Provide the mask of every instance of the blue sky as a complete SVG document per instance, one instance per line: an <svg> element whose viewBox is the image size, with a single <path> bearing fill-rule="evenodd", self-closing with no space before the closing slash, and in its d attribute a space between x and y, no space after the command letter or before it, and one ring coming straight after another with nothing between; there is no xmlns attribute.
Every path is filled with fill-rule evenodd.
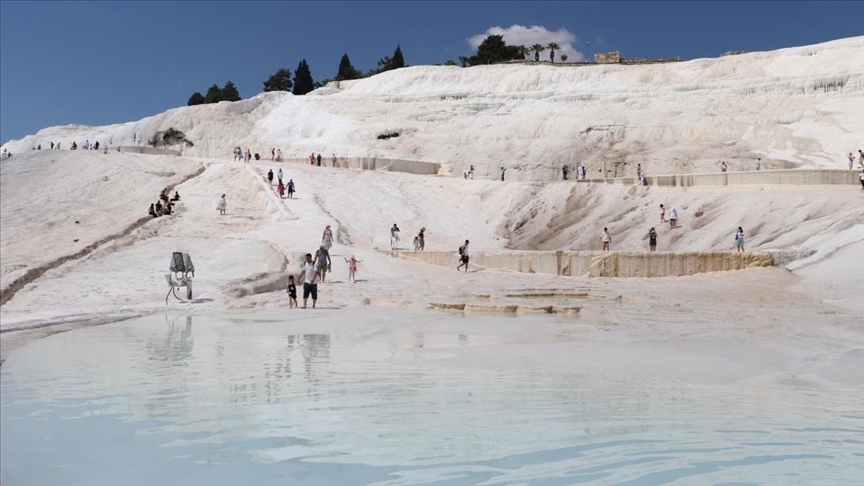
<svg viewBox="0 0 864 486"><path fill-rule="evenodd" d="M717 56L728 50L758 51L805 45L864 34L860 19L864 17L864 3L858 2L457 2L393 1L375 2L205 2L94 2L0 1L0 142L20 138L49 126L71 124L101 125L132 121L186 104L191 93L232 80L245 99L261 92L263 80L282 66L294 70L302 57L306 59L316 80L334 76L342 53L348 53L355 67L365 71L374 67L378 59L392 53L398 42L409 65L441 63L474 52L468 40L494 27L537 26L571 40L572 52L588 53L587 41L591 41L591 53L619 49L625 58L681 57L687 59Z"/></svg>

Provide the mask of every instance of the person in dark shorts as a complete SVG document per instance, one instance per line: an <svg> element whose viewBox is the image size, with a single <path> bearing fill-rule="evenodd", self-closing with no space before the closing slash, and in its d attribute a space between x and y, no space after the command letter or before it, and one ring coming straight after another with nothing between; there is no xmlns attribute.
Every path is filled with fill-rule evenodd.
<svg viewBox="0 0 864 486"><path fill-rule="evenodd" d="M460 257L460 263L457 267L457 273L462 266L464 266L466 274L468 270L469 256L468 250L469 240L465 240L464 245L460 246L458 250Z"/></svg>
<svg viewBox="0 0 864 486"><path fill-rule="evenodd" d="M298 307L297 298L297 291L293 274L289 278L287 289L286 293L287 292L289 296L289 308L293 308Z"/></svg>
<svg viewBox="0 0 864 486"><path fill-rule="evenodd" d="M649 248L652 252L656 251L657 239L657 234L655 228L652 227L649 231L648 237L649 239Z"/></svg>
<svg viewBox="0 0 864 486"><path fill-rule="evenodd" d="M304 280L303 287L303 294L304 304L302 308L307 308L307 301L310 296L312 297L312 308L316 308L317 294L317 281L318 273L315 264L312 259L312 255L308 252L305 256L305 261L303 265L303 270L300 275L300 278Z"/></svg>

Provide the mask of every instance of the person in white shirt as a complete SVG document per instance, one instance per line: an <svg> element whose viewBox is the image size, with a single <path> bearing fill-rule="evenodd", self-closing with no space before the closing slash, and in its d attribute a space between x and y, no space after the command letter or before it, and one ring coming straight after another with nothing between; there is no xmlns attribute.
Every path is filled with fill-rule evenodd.
<svg viewBox="0 0 864 486"><path fill-rule="evenodd" d="M312 259L312 255L308 252L305 256L305 261L303 265L303 270L299 277L303 282L303 309L307 308L307 299L311 294L312 300L312 308L316 308L317 294L317 283L316 283L318 275L315 264Z"/></svg>
<svg viewBox="0 0 864 486"><path fill-rule="evenodd" d="M670 211L669 218L670 227L674 229L675 228L677 228L677 211L675 207L672 207Z"/></svg>
<svg viewBox="0 0 864 486"><path fill-rule="evenodd" d="M603 232L601 236L601 240L603 244L603 251L609 251L610 244L611 242L611 238L608 232L608 229L604 227L604 228Z"/></svg>
<svg viewBox="0 0 864 486"><path fill-rule="evenodd" d="M400 230L395 223L391 229L391 249L394 250L398 249L398 247L400 240Z"/></svg>

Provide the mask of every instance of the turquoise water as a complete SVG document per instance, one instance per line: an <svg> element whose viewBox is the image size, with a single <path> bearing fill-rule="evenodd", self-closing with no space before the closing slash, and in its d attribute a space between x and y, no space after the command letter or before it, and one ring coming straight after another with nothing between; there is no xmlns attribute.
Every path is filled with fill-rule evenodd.
<svg viewBox="0 0 864 486"><path fill-rule="evenodd" d="M400 332L397 326L377 330L316 333L313 321L302 334L274 322L200 317L156 316L57 334L17 349L0 369L0 466L9 486L74 484L78 485L417 484L453 485L592 484L648 485L671 484L789 484L860 485L864 479L864 411L859 396L843 396L828 390L748 389L600 382L568 373L501 371L454 366L448 359L458 350L502 345L495 335Z"/></svg>

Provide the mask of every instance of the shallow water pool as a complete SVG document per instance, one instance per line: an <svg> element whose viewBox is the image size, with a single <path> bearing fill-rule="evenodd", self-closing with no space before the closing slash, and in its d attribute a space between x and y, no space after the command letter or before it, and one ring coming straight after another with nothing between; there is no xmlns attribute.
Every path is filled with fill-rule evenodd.
<svg viewBox="0 0 864 486"><path fill-rule="evenodd" d="M838 396L830 390L746 389L719 386L655 385L618 378L613 382L570 373L512 371L511 367L466 368L449 359L467 349L505 347L508 337L485 332L452 333L453 325L429 325L423 333L403 330L399 324L336 331L317 322L345 319L346 313L322 313L301 325L286 325L278 319L189 316L154 316L62 333L35 341L13 352L0 371L0 462L7 485L159 485L506 484L609 484L632 485L687 484L743 485L748 484L861 484L864 479L864 415L859 396ZM436 315L439 321L466 318Z"/></svg>

